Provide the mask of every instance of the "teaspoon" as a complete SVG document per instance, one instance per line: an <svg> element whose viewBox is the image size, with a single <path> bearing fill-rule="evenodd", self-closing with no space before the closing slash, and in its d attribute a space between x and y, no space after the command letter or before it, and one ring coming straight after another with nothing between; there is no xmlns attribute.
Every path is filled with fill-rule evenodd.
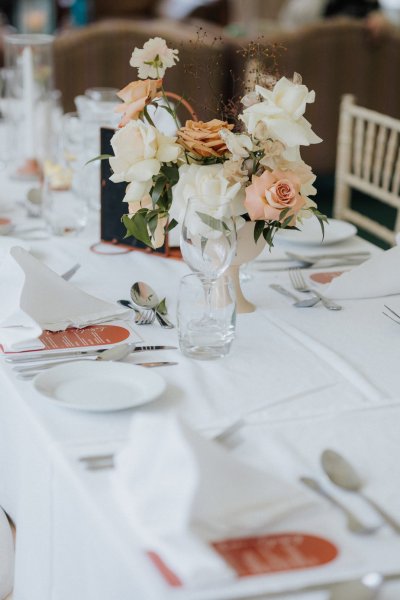
<svg viewBox="0 0 400 600"><path fill-rule="evenodd" d="M174 328L174 325L163 315L157 310L160 301L156 293L149 285L144 282L137 282L132 285L130 292L131 297L134 303L140 307L153 310L161 326L165 328Z"/></svg>
<svg viewBox="0 0 400 600"><path fill-rule="evenodd" d="M357 493L374 509L397 534L400 534L400 523L390 515L380 506L373 500L367 496L362 491L363 483L359 475L348 461L338 453L331 449L327 449L322 453L321 458L322 467L332 482L343 489Z"/></svg>

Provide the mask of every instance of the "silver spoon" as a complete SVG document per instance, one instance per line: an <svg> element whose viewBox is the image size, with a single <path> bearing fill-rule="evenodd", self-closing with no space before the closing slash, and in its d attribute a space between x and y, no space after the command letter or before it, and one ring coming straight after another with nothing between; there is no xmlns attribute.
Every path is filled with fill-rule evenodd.
<svg viewBox="0 0 400 600"><path fill-rule="evenodd" d="M364 575L360 581L355 581L332 584L329 600L373 600L377 597L383 582L383 577L378 573L373 572Z"/></svg>
<svg viewBox="0 0 400 600"><path fill-rule="evenodd" d="M160 301L156 293L149 285L144 282L137 282L132 285L130 292L131 297L134 303L139 306L144 308L151 309L155 312L156 317L162 327L167 328L174 328L174 325L163 315L157 310Z"/></svg>
<svg viewBox="0 0 400 600"><path fill-rule="evenodd" d="M309 477L300 477L300 481L308 487L327 499L344 513L347 519L347 528L354 533L361 534L373 534L377 529L376 527L368 527L360 521L356 515L323 488L317 480Z"/></svg>
<svg viewBox="0 0 400 600"><path fill-rule="evenodd" d="M376 502L365 495L362 491L363 483L359 475L348 461L342 456L334 450L328 449L321 454L321 461L323 469L333 483L346 490L357 493L374 509L397 534L400 534L400 523L390 515L380 506Z"/></svg>

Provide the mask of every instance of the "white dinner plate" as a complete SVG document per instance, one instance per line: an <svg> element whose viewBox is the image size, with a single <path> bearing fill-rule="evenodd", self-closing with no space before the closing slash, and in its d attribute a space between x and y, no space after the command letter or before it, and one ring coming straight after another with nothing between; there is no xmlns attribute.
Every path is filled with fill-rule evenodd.
<svg viewBox="0 0 400 600"><path fill-rule="evenodd" d="M322 234L320 225L317 219L312 217L304 220L302 224L298 224L302 231L290 230L282 230L278 231L275 237L277 242L304 245L327 245L340 243L356 235L358 230L354 225L345 221L334 219L328 219L329 224L324 224L325 233L323 243L322 240Z"/></svg>
<svg viewBox="0 0 400 600"><path fill-rule="evenodd" d="M19 246L23 248L28 251L30 250L30 246L27 242L11 236L7 235L0 235L0 261L4 260L9 250L14 246Z"/></svg>
<svg viewBox="0 0 400 600"><path fill-rule="evenodd" d="M157 398L164 392L166 385L165 380L157 373L146 368L127 363L118 362L88 361L78 361L67 364L56 366L42 372L34 379L34 386L38 392L50 399L57 405L77 410L97 412L115 411L143 405Z"/></svg>

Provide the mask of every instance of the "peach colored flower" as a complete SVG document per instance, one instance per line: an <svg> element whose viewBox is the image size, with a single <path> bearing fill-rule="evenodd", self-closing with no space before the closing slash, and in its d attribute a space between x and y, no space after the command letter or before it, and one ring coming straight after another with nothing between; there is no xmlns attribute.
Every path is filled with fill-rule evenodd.
<svg viewBox="0 0 400 600"><path fill-rule="evenodd" d="M148 79L146 80L132 82L118 92L117 96L123 100L123 104L118 105L115 110L117 112L122 113L122 118L119 127L122 127L132 120L138 119L140 114L148 103L158 96L162 85L162 79L152 80Z"/></svg>
<svg viewBox="0 0 400 600"><path fill-rule="evenodd" d="M224 121L214 119L208 122L196 121L187 120L184 127L180 128L177 134L179 143L187 150L202 157L216 157L223 156L228 150L226 143L221 137L219 133L222 129L232 130L234 126Z"/></svg>
<svg viewBox="0 0 400 600"><path fill-rule="evenodd" d="M285 216L285 218L292 214L291 226L296 225L296 216L305 204L305 200L300 194L300 190L301 182L295 173L291 171L280 171L276 170L272 172L266 171L259 177L253 174L251 185L246 188L246 193L245 206L250 216L251 220L280 220L281 211L286 208L292 209Z"/></svg>

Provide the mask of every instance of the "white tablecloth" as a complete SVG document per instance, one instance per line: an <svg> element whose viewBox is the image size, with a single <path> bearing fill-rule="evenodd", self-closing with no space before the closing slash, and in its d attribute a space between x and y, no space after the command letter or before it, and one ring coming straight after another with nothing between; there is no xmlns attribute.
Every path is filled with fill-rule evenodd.
<svg viewBox="0 0 400 600"><path fill-rule="evenodd" d="M178 360L180 365L161 370L168 384L164 397L140 410L155 411L177 411L198 429L217 430L238 416L246 421L233 452L262 469L268 466L294 483L303 472L322 478L317 455L328 444L355 456L353 461L364 466L371 493L400 519L398 496L400 477L396 461L400 448L397 425L400 414L400 375L398 367L399 327L381 315L383 299L343 301L344 311L331 313L320 305L312 309L294 309L289 302L268 287L274 281L289 286L287 272L254 272L252 280L242 285L247 296L259 306L256 313L238 316L237 337L229 356L217 362L192 362L175 350L145 355L148 360ZM0 504L17 521L17 540L15 600L110 600L181 598L190 599L248 598L264 590L276 591L310 583L310 575L274 575L255 582L253 578L244 579L227 588L188 591L169 588L149 560L126 525L113 496L108 472L87 472L76 458L91 451L116 451L126 438L134 410L103 414L90 414L60 409L34 391L31 383L17 380L7 364L0 365ZM128 297L132 282L145 279L166 299L170 314L174 318L178 280L188 269L184 263L138 252L106 256L90 252L89 245L99 239L95 215L85 233L75 238L52 238L30 242L32 253L60 273L78 262L82 265L73 282L84 290L110 301ZM386 528L372 537L359 539L347 533L342 515L322 501L322 518L309 524L317 533L336 532L343 547L343 559L324 570L314 569L311 582L326 581L328 576L353 577L375 568L384 572L400 570L400 540ZM25 186L7 183L0 194L0 214L15 216L20 210L13 203L25 196ZM139 330L146 342L177 344L177 330L163 330L156 325ZM366 520L377 521L361 502L347 494L345 498ZM374 248L357 238L340 245L340 250ZM384 598L399 598L400 590L387 585ZM323 599L325 594L308 594L296 597ZM386 455L389 460L384 470L379 467ZM279 256L284 251L278 248L271 257Z"/></svg>

